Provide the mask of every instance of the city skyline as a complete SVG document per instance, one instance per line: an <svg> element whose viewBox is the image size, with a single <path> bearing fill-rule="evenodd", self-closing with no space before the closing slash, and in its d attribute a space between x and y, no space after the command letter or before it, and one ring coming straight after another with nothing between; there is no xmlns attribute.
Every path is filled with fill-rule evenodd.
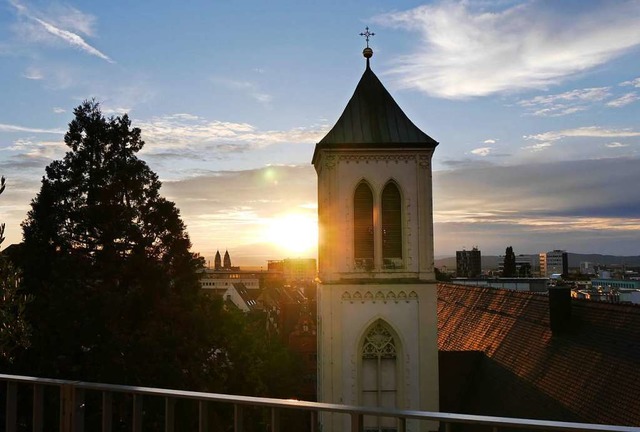
<svg viewBox="0 0 640 432"><path fill-rule="evenodd" d="M8 188L1 197L0 221L7 223L5 245L21 241L20 225L48 164L64 155L63 136L75 108L83 99L97 98L107 116L128 112L135 126L141 128L146 145L140 155L163 180L162 194L176 203L188 228L194 251L211 258L216 250L229 250L235 265L264 265L267 259L316 255L311 241L316 223L316 176L310 162L314 147L339 117L364 69L362 30L368 25L376 35L369 41L374 53L371 66L414 124L440 143L434 157L435 256L454 256L456 250L477 245L487 255L500 255L508 245L523 254L559 249L580 253L640 255L640 173L637 168L640 131L639 1L550 3L538 1L396 2L392 8L380 1L359 5L343 1L312 5L286 1L267 5L252 0L241 5L194 2L178 7L169 2L126 5L11 1L0 3L1 108L0 113L0 174L7 177Z"/></svg>

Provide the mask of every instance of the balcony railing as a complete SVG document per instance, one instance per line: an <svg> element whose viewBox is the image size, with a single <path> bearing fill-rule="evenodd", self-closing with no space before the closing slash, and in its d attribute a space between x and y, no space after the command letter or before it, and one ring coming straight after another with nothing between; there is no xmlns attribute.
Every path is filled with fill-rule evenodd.
<svg viewBox="0 0 640 432"><path fill-rule="evenodd" d="M31 430L39 432L52 430L52 424L45 425L44 406L45 387L59 390L59 431L64 432L83 432L85 428L86 395L93 393L101 396L100 407L94 407L99 413L102 432L113 431L113 405L114 395L127 395L131 398L130 425L127 429L136 432L141 432L143 425L143 398L164 398L164 431L175 431L175 402L181 400L197 401L198 408L197 428L199 432L208 431L207 404L222 403L233 407L233 431L244 432L245 410L251 407L269 410L270 414L268 431L275 432L292 429L281 421L281 414L288 410L308 412L309 430L313 432L318 430L319 413L333 413L347 416L350 420L350 431L362 432L364 416L390 417L398 419L399 431L404 431L408 420L438 422L445 431L451 430L451 426L457 424L484 426L494 431L519 429L557 431L640 432L638 427L577 423L432 412L354 406L281 399L232 395L84 382L0 374L0 380L6 384L5 432L18 432L18 401L23 402L31 397Z"/></svg>

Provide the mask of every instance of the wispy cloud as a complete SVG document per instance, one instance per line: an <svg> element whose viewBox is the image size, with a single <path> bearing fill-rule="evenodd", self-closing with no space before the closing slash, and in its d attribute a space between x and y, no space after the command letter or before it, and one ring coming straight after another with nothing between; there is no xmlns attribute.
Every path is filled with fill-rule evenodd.
<svg viewBox="0 0 640 432"><path fill-rule="evenodd" d="M607 106L617 108L623 107L632 103L640 99L640 96L635 92L631 92L622 96L607 103Z"/></svg>
<svg viewBox="0 0 640 432"><path fill-rule="evenodd" d="M250 97L262 104L268 106L273 99L271 95L261 90L257 83L247 81L243 81L220 77L213 77L212 80L215 83L231 89L242 91Z"/></svg>
<svg viewBox="0 0 640 432"><path fill-rule="evenodd" d="M629 1L605 2L573 8L556 8L549 2L531 1L491 13L469 2L444 1L405 11L376 16L377 23L420 33L422 37L420 48L412 54L401 57L390 72L397 75L401 86L418 89L432 95L447 98L463 98L535 88L543 89L561 82L569 77L605 63L640 44L640 28L637 24L637 18L640 13L640 2ZM598 16L598 25L594 25L594 16Z"/></svg>
<svg viewBox="0 0 640 432"><path fill-rule="evenodd" d="M22 20L19 26L19 30L22 34L35 41L49 41L54 40L59 41L92 55L100 58L110 63L115 63L110 57L88 43L79 33L89 36L93 36L93 24L96 19L69 6L57 6L45 12L29 8L16 0L9 0Z"/></svg>
<svg viewBox="0 0 640 432"><path fill-rule="evenodd" d="M32 80L41 80L45 77L44 76L43 72L39 69L34 67L28 67L22 75L24 78Z"/></svg>
<svg viewBox="0 0 640 432"><path fill-rule="evenodd" d="M485 144L494 144L498 141L495 139L487 139L482 142Z"/></svg>
<svg viewBox="0 0 640 432"><path fill-rule="evenodd" d="M629 81L626 81L620 84L622 86L628 86L639 87L640 89L640 77L639 77Z"/></svg>
<svg viewBox="0 0 640 432"><path fill-rule="evenodd" d="M613 142L605 144L606 147L611 148L622 148L627 147L630 145L617 142Z"/></svg>
<svg viewBox="0 0 640 432"><path fill-rule="evenodd" d="M471 150L471 152L472 154L484 157L489 155L493 150L493 148L491 147L480 147L482 148L478 148Z"/></svg>
<svg viewBox="0 0 640 432"><path fill-rule="evenodd" d="M226 122L215 120L211 121L194 115L183 113L179 114L156 117L148 121L139 121L135 124L142 129L144 140L151 144L146 151L150 151L185 148L189 148L198 152L204 149L213 147L218 152L223 154L244 152L253 148L260 148L279 143L289 143L293 144L317 142L327 130L323 127L313 128L295 128L283 131L272 130L262 131L247 123Z"/></svg>
<svg viewBox="0 0 640 432"><path fill-rule="evenodd" d="M587 127L584 127L572 129L568 129L557 131L551 131L533 135L524 136L524 138L528 140L545 141L556 141L564 138L571 137L605 138L614 138L635 137L640 136L640 132L638 132L628 128L622 129L608 129L597 126L591 126Z"/></svg>
<svg viewBox="0 0 640 432"><path fill-rule="evenodd" d="M594 88L576 89L558 94L544 95L525 100L521 100L517 104L522 107L526 108L530 114L537 116L546 116L553 117L566 115L585 110L593 103L601 101L610 96L610 87L598 87Z"/></svg>
<svg viewBox="0 0 640 432"><path fill-rule="evenodd" d="M60 107L54 107L53 110L53 112L57 114L61 114L66 112L66 110Z"/></svg>
<svg viewBox="0 0 640 432"><path fill-rule="evenodd" d="M47 129L28 127L21 126L17 125L7 124L0 123L0 132L22 132L44 134L63 134L67 131L60 129Z"/></svg>
<svg viewBox="0 0 640 432"><path fill-rule="evenodd" d="M540 143L537 143L530 146L526 146L522 149L528 150L532 152L539 152L544 150L547 149L553 145L551 142L544 142Z"/></svg>

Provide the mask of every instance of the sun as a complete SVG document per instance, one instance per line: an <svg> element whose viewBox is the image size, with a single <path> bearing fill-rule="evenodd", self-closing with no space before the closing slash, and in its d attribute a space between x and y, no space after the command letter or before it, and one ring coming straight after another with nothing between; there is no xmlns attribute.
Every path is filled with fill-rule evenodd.
<svg viewBox="0 0 640 432"><path fill-rule="evenodd" d="M278 246L288 252L299 254L312 251L317 245L318 230L315 218L300 214L289 214L281 217L275 218L268 222L266 236L268 241Z"/></svg>

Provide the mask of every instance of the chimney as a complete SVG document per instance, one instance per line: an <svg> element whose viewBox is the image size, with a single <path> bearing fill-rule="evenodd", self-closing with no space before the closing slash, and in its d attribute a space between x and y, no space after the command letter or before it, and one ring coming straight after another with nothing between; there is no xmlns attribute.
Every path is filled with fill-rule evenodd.
<svg viewBox="0 0 640 432"><path fill-rule="evenodd" d="M553 335L557 335L565 333L569 330L571 319L571 292L570 287L566 286L558 286L548 288L549 306L549 315L550 327Z"/></svg>

